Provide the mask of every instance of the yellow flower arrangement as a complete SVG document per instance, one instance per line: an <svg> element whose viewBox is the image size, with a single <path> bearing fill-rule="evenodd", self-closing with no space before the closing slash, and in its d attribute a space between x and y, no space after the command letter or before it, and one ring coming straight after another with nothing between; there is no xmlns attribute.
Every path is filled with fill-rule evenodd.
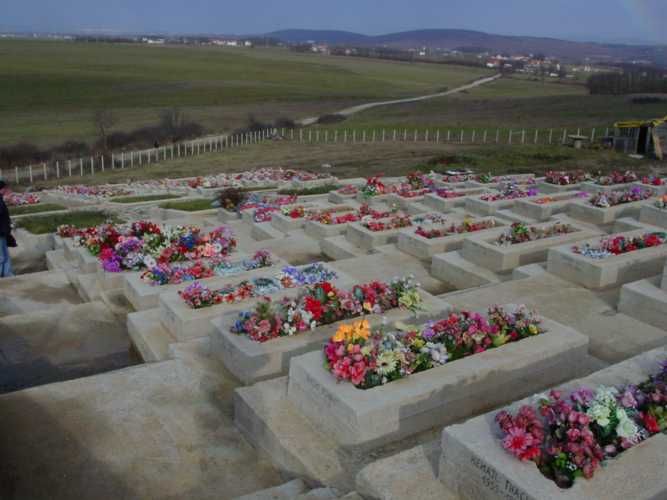
<svg viewBox="0 0 667 500"><path fill-rule="evenodd" d="M366 319L349 324L344 324L339 327L332 339L335 342L353 342L359 340L367 340L370 335L370 324Z"/></svg>

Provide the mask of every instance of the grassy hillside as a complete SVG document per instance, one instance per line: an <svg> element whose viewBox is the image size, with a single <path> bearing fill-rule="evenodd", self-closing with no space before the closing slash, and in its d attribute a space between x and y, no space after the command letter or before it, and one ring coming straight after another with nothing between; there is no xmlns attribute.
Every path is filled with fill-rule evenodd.
<svg viewBox="0 0 667 500"><path fill-rule="evenodd" d="M357 115L337 126L398 128L403 127L423 127L510 128L574 128L609 127L616 121L634 118L652 118L667 115L667 100L657 104L634 104L631 96L590 96L583 85L535 81L517 78L504 78L490 84L475 88L468 92L445 98L396 106L379 108Z"/></svg>
<svg viewBox="0 0 667 500"><path fill-rule="evenodd" d="M487 74L485 70L474 68L298 54L279 49L257 49L165 47L152 47L141 45L97 44L15 40L2 40L0 46L0 144L9 144L24 140L44 145L71 139L92 140L93 134L90 117L94 109L102 107L113 108L120 119L117 129L126 130L155 121L163 108L177 106L185 109L189 117L216 131L228 130L244 124L250 111L260 119L269 120L281 116L297 118L333 111L350 104L376 99L415 95L453 87Z"/></svg>

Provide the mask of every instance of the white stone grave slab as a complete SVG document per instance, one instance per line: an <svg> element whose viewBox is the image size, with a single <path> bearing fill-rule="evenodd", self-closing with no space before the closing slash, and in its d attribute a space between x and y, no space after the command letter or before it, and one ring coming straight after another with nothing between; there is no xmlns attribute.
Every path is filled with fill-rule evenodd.
<svg viewBox="0 0 667 500"><path fill-rule="evenodd" d="M458 425L453 425L444 429L442 436L439 477L446 487L463 500L625 500L630 498L640 500L654 500L667 498L667 435L657 435L621 454L596 471L593 479L578 478L570 489L562 489L541 474L533 462L521 462L502 448L500 432L494 418L499 411L495 410ZM560 386L561 390L568 391L583 387L610 386L641 382L659 370L659 363L667 357L667 348L659 348L596 372L588 377ZM507 409L516 412L520 406L534 402L532 397L511 404Z"/></svg>

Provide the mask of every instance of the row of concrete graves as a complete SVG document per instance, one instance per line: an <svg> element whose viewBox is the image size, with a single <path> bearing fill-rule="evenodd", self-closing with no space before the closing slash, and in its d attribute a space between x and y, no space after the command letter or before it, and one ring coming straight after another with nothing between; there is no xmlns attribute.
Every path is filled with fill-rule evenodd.
<svg viewBox="0 0 667 500"><path fill-rule="evenodd" d="M127 322L133 342L147 362L170 359L180 345L206 344L206 356L227 369L218 375L239 386L234 395L234 416L237 427L256 448L266 454L280 472L345 491L355 489L369 498L402 498L377 482L386 475L369 473L381 469L385 460L400 464L405 450L423 442L440 453L437 436L443 428L591 372L601 362L590 359L590 330L572 327L567 315L544 312L544 333L365 390L337 380L323 366L322 346L345 322L335 322L298 335L281 337L260 344L230 331L240 311L246 311L262 300L260 296L198 309L190 308L178 294L190 284L152 286L141 281L139 272L105 273L93 257L63 240L62 256L73 260L100 292L119 291L137 312L128 315ZM285 264L294 264L298 270L313 263L320 248L332 260L321 264L336 274L333 284L343 290L372 279L387 280L395 275L422 273L432 293L421 287L424 310L415 315L401 308L365 317L371 329L401 328L443 318L462 307L454 292L444 294L429 283L443 280L461 290L475 287L473 275L483 278L492 299L465 309L480 310L502 300L501 282L518 283L514 278L536 272L568 279L557 284L595 295L597 287L587 281L582 287L565 271L551 271L551 254L608 236L609 228L559 214L581 200L575 190L556 194L553 209L538 212L517 208L532 202L522 197L486 216L466 209L469 200L478 198L488 185L458 185L459 195L448 198L431 193L419 199L392 200L396 195L372 202L377 211L394 212L375 221L382 225L401 216L412 225L372 230L361 221L326 224L307 219L306 212L328 210L337 215L358 212L360 203L345 195L301 198L285 209L303 209L304 217L293 217L283 211L275 212L270 220L255 221L253 216L229 218L240 243L229 259L232 269L262 247L273 253L272 266L199 281L212 290L226 290L245 280L277 278ZM603 285L616 289L627 280L648 279L658 291L666 286L654 277L663 271L667 257L663 245L603 259L622 270L621 278ZM441 473L412 492L425 498L485 498ZM516 220L548 235L537 239L500 245L496 243ZM655 333L662 326L648 320L618 304L627 317L623 323L630 331ZM630 236L660 229L643 221L619 219L613 233ZM510 494L501 489L508 485L492 486L487 498L504 498L524 487L521 479L514 480L514 466L510 466ZM270 298L296 297L298 287L273 292ZM617 462L634 471L633 450L628 451ZM325 251L333 236L336 240L343 253ZM568 231L551 234L546 230L556 225L568 225ZM405 478L400 467L394 471L407 485L416 478ZM479 230L450 231L478 223ZM493 443L483 446L501 448L496 435ZM469 441L475 437L467 432L458 435ZM217 225L207 213L207 225ZM451 270L442 272L443 259ZM443 447L443 465L449 455ZM218 220L229 217L220 211ZM302 263L298 255L309 255ZM659 328L643 326L647 321ZM435 470L426 462L424 470Z"/></svg>

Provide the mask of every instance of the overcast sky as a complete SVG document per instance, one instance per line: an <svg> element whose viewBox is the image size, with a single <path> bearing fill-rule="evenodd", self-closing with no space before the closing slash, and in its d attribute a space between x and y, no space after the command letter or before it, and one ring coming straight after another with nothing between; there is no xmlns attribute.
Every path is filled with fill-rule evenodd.
<svg viewBox="0 0 667 500"><path fill-rule="evenodd" d="M424 28L463 28L503 34L551 36L591 41L650 41L667 43L667 0L340 0L334 1L302 0L3 0L0 29L16 29L42 31L71 31L94 30L125 33L147 32L184 33L256 34L289 28L340 29L369 34L376 34Z"/></svg>

